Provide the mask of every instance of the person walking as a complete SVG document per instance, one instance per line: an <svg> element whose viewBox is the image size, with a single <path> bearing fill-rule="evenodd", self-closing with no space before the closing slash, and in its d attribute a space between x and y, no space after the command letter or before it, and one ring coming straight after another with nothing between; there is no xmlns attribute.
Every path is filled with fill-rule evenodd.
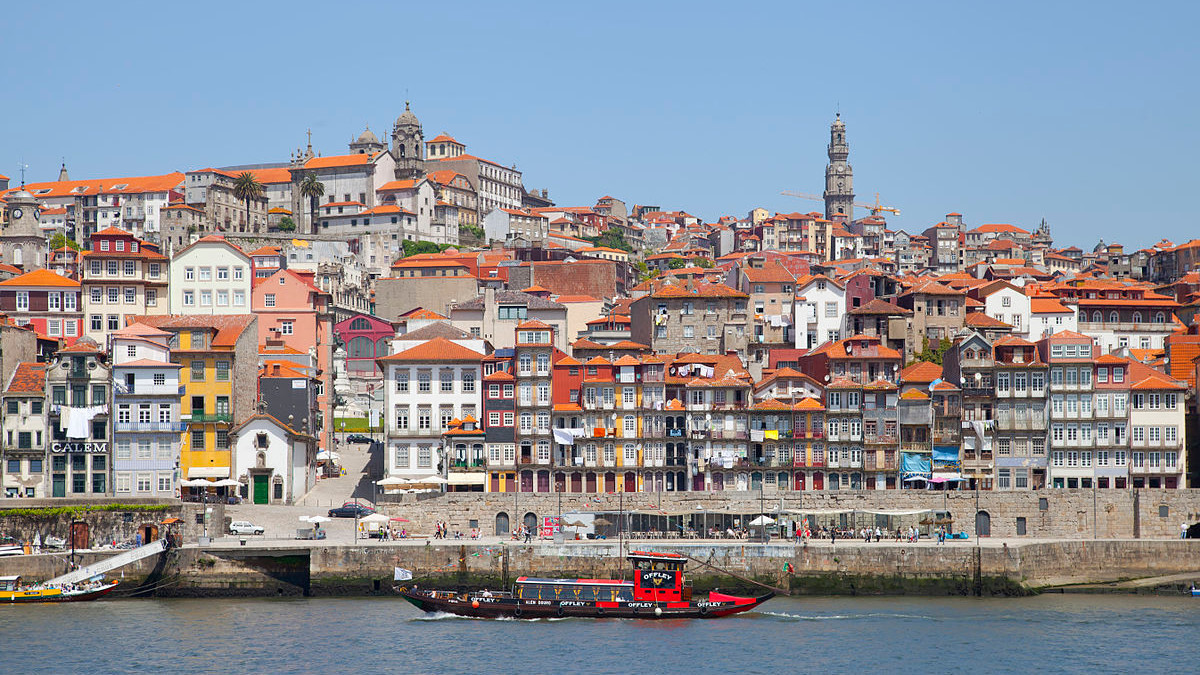
<svg viewBox="0 0 1200 675"><path fill-rule="evenodd" d="M1180 525L1180 539L1186 539L1188 531L1188 526L1186 522L1185 522Z"/></svg>

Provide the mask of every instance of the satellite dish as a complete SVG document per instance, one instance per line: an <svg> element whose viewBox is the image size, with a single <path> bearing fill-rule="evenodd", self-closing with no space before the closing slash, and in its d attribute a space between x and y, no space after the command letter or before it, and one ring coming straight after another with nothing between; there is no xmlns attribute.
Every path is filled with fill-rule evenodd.
<svg viewBox="0 0 1200 675"><path fill-rule="evenodd" d="M824 380L827 382L829 382L831 380L831 376L827 374L827 375L824 376Z"/></svg>

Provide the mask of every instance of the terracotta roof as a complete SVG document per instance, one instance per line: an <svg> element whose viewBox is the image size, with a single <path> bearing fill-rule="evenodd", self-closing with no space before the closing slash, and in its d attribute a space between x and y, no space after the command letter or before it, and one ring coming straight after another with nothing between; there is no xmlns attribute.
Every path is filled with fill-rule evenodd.
<svg viewBox="0 0 1200 675"><path fill-rule="evenodd" d="M929 395L915 388L913 388L901 394L899 398L902 400L929 400Z"/></svg>
<svg viewBox="0 0 1200 675"><path fill-rule="evenodd" d="M419 307L401 314L399 318L415 320L425 320L450 321L449 317L443 316L431 310Z"/></svg>
<svg viewBox="0 0 1200 675"><path fill-rule="evenodd" d="M179 329L188 329L209 328L215 330L212 347L233 347L244 331L255 322L257 317L249 314L207 315L171 315L137 316L130 319L130 323L142 323L166 330L174 328Z"/></svg>
<svg viewBox="0 0 1200 675"><path fill-rule="evenodd" d="M396 336L394 340L409 341L424 341L436 338L443 338L452 340L459 339L471 339L471 334L443 321L438 321L401 335Z"/></svg>
<svg viewBox="0 0 1200 675"><path fill-rule="evenodd" d="M46 363L20 362L15 369L5 391L6 394L42 394L45 390Z"/></svg>
<svg viewBox="0 0 1200 675"><path fill-rule="evenodd" d="M331 168L338 167L364 165L369 164L379 153L368 154L362 153L357 153L353 154L329 156L323 157L315 157L308 160L304 166L307 169Z"/></svg>
<svg viewBox="0 0 1200 675"><path fill-rule="evenodd" d="M900 316L912 314L912 311L900 307L894 304L879 298L873 298L873 299L858 307L851 309L848 313L854 315L895 315Z"/></svg>
<svg viewBox="0 0 1200 675"><path fill-rule="evenodd" d="M964 319L964 325L976 328L1006 328L1010 329L1014 327L983 312L969 312Z"/></svg>
<svg viewBox="0 0 1200 675"><path fill-rule="evenodd" d="M553 327L541 321L534 319L530 319L520 323L515 327L519 330L534 329L539 329L548 330Z"/></svg>
<svg viewBox="0 0 1200 675"><path fill-rule="evenodd" d="M931 389L934 391L958 391L960 388L947 381L943 380L933 385Z"/></svg>
<svg viewBox="0 0 1200 675"><path fill-rule="evenodd" d="M1187 390L1187 385L1184 383L1157 372L1152 372L1129 388L1132 390L1159 390L1164 389L1183 390Z"/></svg>
<svg viewBox="0 0 1200 675"><path fill-rule="evenodd" d="M116 367L134 367L183 368L182 364L160 361L149 359L139 359L114 365Z"/></svg>
<svg viewBox="0 0 1200 675"><path fill-rule="evenodd" d="M1058 300L1054 298L1041 298L1035 297L1030 299L1031 313L1070 313L1073 311L1066 307Z"/></svg>
<svg viewBox="0 0 1200 675"><path fill-rule="evenodd" d="M824 405L818 400L812 397L806 397L795 405L795 409L798 410L813 411L825 409Z"/></svg>
<svg viewBox="0 0 1200 675"><path fill-rule="evenodd" d="M46 269L38 269L16 277L0 282L0 286L17 287L49 287L80 288L80 283Z"/></svg>
<svg viewBox="0 0 1200 675"><path fill-rule="evenodd" d="M440 134L427 142L426 140L426 144L443 142L452 143L460 145L464 145L452 137L448 135L444 134Z"/></svg>
<svg viewBox="0 0 1200 675"><path fill-rule="evenodd" d="M943 368L935 363L925 361L921 361L905 368L900 372L900 381L908 383L928 383L940 378L943 376Z"/></svg>
<svg viewBox="0 0 1200 675"><path fill-rule="evenodd" d="M438 337L395 354L377 359L380 363L413 362L476 362L481 360L484 355L441 337Z"/></svg>
<svg viewBox="0 0 1200 675"><path fill-rule="evenodd" d="M755 268L746 266L742 267L742 272L750 283L782 283L793 284L796 277L783 266L777 263L765 265L761 268Z"/></svg>
<svg viewBox="0 0 1200 675"><path fill-rule="evenodd" d="M619 358L613 362L613 366L635 366L640 365L641 362L636 358L627 354Z"/></svg>

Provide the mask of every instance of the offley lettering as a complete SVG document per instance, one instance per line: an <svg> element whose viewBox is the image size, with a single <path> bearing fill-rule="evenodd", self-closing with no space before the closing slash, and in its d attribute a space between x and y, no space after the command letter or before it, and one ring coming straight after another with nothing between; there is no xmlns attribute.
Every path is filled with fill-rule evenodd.
<svg viewBox="0 0 1200 675"><path fill-rule="evenodd" d="M56 442L51 444L51 452L56 453L108 453L108 441L102 441L100 442Z"/></svg>

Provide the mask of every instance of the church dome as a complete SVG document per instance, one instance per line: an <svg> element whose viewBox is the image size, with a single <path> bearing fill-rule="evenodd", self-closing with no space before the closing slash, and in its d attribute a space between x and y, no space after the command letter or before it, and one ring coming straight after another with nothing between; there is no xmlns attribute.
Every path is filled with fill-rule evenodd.
<svg viewBox="0 0 1200 675"><path fill-rule="evenodd" d="M396 126L420 126L419 120L416 117L410 110L408 101L403 114L396 119Z"/></svg>
<svg viewBox="0 0 1200 675"><path fill-rule="evenodd" d="M34 202L35 198L32 194L22 189L20 189L9 193L5 196L5 200L9 203L18 202Z"/></svg>
<svg viewBox="0 0 1200 675"><path fill-rule="evenodd" d="M367 127L363 133L356 139L355 144L379 144L380 142L374 133Z"/></svg>

